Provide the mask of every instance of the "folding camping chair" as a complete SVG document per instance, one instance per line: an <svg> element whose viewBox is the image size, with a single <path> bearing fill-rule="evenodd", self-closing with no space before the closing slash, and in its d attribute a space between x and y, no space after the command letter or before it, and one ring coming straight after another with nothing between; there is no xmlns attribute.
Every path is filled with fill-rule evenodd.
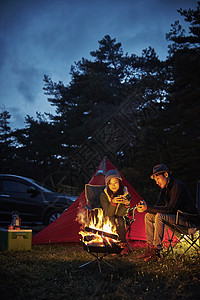
<svg viewBox="0 0 200 300"><path fill-rule="evenodd" d="M170 239L169 240L169 244L170 250L174 255L174 249L178 243L182 243L184 240L186 243L186 247L181 257L186 253L188 252L188 250L192 248L196 250L200 250L200 237L199 233L200 227L200 214L189 214L179 210L178 209L176 218L176 222L172 227L172 235ZM186 221L186 225L180 225L180 219L181 217L185 219ZM174 235L175 237L176 235L177 239L173 245L172 243Z"/></svg>
<svg viewBox="0 0 200 300"><path fill-rule="evenodd" d="M169 225L169 227L172 231L172 233L171 238L168 231L167 229L167 231L169 243L168 252L170 252L171 251L174 256L174 249L178 243L182 243L182 241L186 241L186 247L181 257L186 253L192 248L196 250L196 251L200 250L200 210L198 214L191 214L178 210L177 212L176 219L176 223L172 225ZM200 204L200 182L198 182L197 185L197 206L198 210L199 210ZM185 225L180 225L180 219L182 218L186 221ZM173 245L173 239L175 235L177 239Z"/></svg>
<svg viewBox="0 0 200 300"><path fill-rule="evenodd" d="M89 213L91 218L97 217L98 213L98 210L102 210L102 208L100 200L100 195L103 190L104 190L105 186L106 185L96 185L86 184L85 187L86 204L87 214L87 220L89 220ZM136 207L134 207L129 209L128 214L128 215L130 215L125 217L126 225L126 232L129 236L130 234L131 227L135 220L134 215L135 217L135 211ZM132 249L126 238L127 247L128 246L131 251L132 251Z"/></svg>
<svg viewBox="0 0 200 300"><path fill-rule="evenodd" d="M88 222L90 216L94 221L94 217L97 217L99 209L100 210L102 210L102 208L100 200L100 195L103 191L105 187L105 185L96 185L86 184L85 187L86 206L85 208L87 209L87 220Z"/></svg>

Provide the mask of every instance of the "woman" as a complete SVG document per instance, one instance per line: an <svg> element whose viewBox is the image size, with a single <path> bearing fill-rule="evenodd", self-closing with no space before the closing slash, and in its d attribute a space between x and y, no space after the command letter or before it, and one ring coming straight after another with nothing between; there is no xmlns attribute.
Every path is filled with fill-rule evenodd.
<svg viewBox="0 0 200 300"><path fill-rule="evenodd" d="M108 171L105 176L105 181L106 187L102 193L101 192L100 198L101 204L104 212L104 216L110 217L109 218L112 224L116 226L119 237L119 240L124 244L123 247L125 246L126 240L126 225L124 216L126 216L129 208L130 206L130 200L131 198L126 187L122 184L122 179L118 172L116 170L112 169L113 170Z"/></svg>

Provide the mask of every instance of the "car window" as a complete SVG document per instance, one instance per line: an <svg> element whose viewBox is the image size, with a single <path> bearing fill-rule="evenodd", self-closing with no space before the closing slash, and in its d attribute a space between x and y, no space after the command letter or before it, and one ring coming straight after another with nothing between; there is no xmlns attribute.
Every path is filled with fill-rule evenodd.
<svg viewBox="0 0 200 300"><path fill-rule="evenodd" d="M32 179L32 181L33 181L35 185L37 185L38 188L42 190L44 191L42 192L52 192L52 189L51 191L48 187L48 189L43 186L42 186L40 182L36 182L38 181Z"/></svg>
<svg viewBox="0 0 200 300"><path fill-rule="evenodd" d="M4 180L2 181L3 185L3 191L6 192L15 192L26 193L27 191L28 186L22 183L17 182L13 181Z"/></svg>

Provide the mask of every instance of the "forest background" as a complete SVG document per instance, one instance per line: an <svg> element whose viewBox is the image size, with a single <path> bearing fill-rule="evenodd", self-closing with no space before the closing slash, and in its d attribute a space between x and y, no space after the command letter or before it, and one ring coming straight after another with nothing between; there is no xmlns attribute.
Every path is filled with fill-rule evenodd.
<svg viewBox="0 0 200 300"><path fill-rule="evenodd" d="M69 192L70 188L78 194L84 189L84 185L88 182L104 156L108 158L133 186L145 200L155 203L157 195L157 189L150 179L152 168L155 164L164 163L168 165L174 177L181 179L186 183L194 198L200 171L200 125L200 4L198 0L196 9L179 10L180 15L189 24L189 32L182 28L179 21L175 21L166 37L169 42L169 47L167 59L161 62L152 46L143 50L140 56L133 54L124 54L121 43L108 35L104 36L99 42L99 49L90 52L91 59L83 58L71 66L71 80L69 84L61 82L53 82L48 75L44 75L44 91L47 96L47 100L55 107L55 114L50 114L37 112L37 119L27 115L25 119L25 128L11 130L9 121L11 117L10 112L3 108L0 114L0 172L25 176L35 179L50 187L63 192Z"/></svg>

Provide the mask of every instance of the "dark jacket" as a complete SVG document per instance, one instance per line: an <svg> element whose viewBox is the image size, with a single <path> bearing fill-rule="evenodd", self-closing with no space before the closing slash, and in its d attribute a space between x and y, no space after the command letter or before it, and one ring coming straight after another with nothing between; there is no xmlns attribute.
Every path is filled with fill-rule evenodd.
<svg viewBox="0 0 200 300"><path fill-rule="evenodd" d="M112 202L112 200L108 194L107 189L107 187L106 187L103 192L102 194L101 192L100 199L101 203L104 213L104 215L110 217L115 215L120 216L126 216L129 208L129 206L125 206L124 204L117 204ZM123 195L130 201L130 197L131 198L126 187L124 187L124 191Z"/></svg>
<svg viewBox="0 0 200 300"><path fill-rule="evenodd" d="M161 189L157 204L154 206L148 205L147 207L147 211L145 212L155 213L159 213L176 214L177 210L181 210L181 211L193 214L198 214L198 211L196 207L194 199L191 196L187 188L183 182L179 180L173 179L175 178L170 178L170 180L167 186L163 189Z"/></svg>

